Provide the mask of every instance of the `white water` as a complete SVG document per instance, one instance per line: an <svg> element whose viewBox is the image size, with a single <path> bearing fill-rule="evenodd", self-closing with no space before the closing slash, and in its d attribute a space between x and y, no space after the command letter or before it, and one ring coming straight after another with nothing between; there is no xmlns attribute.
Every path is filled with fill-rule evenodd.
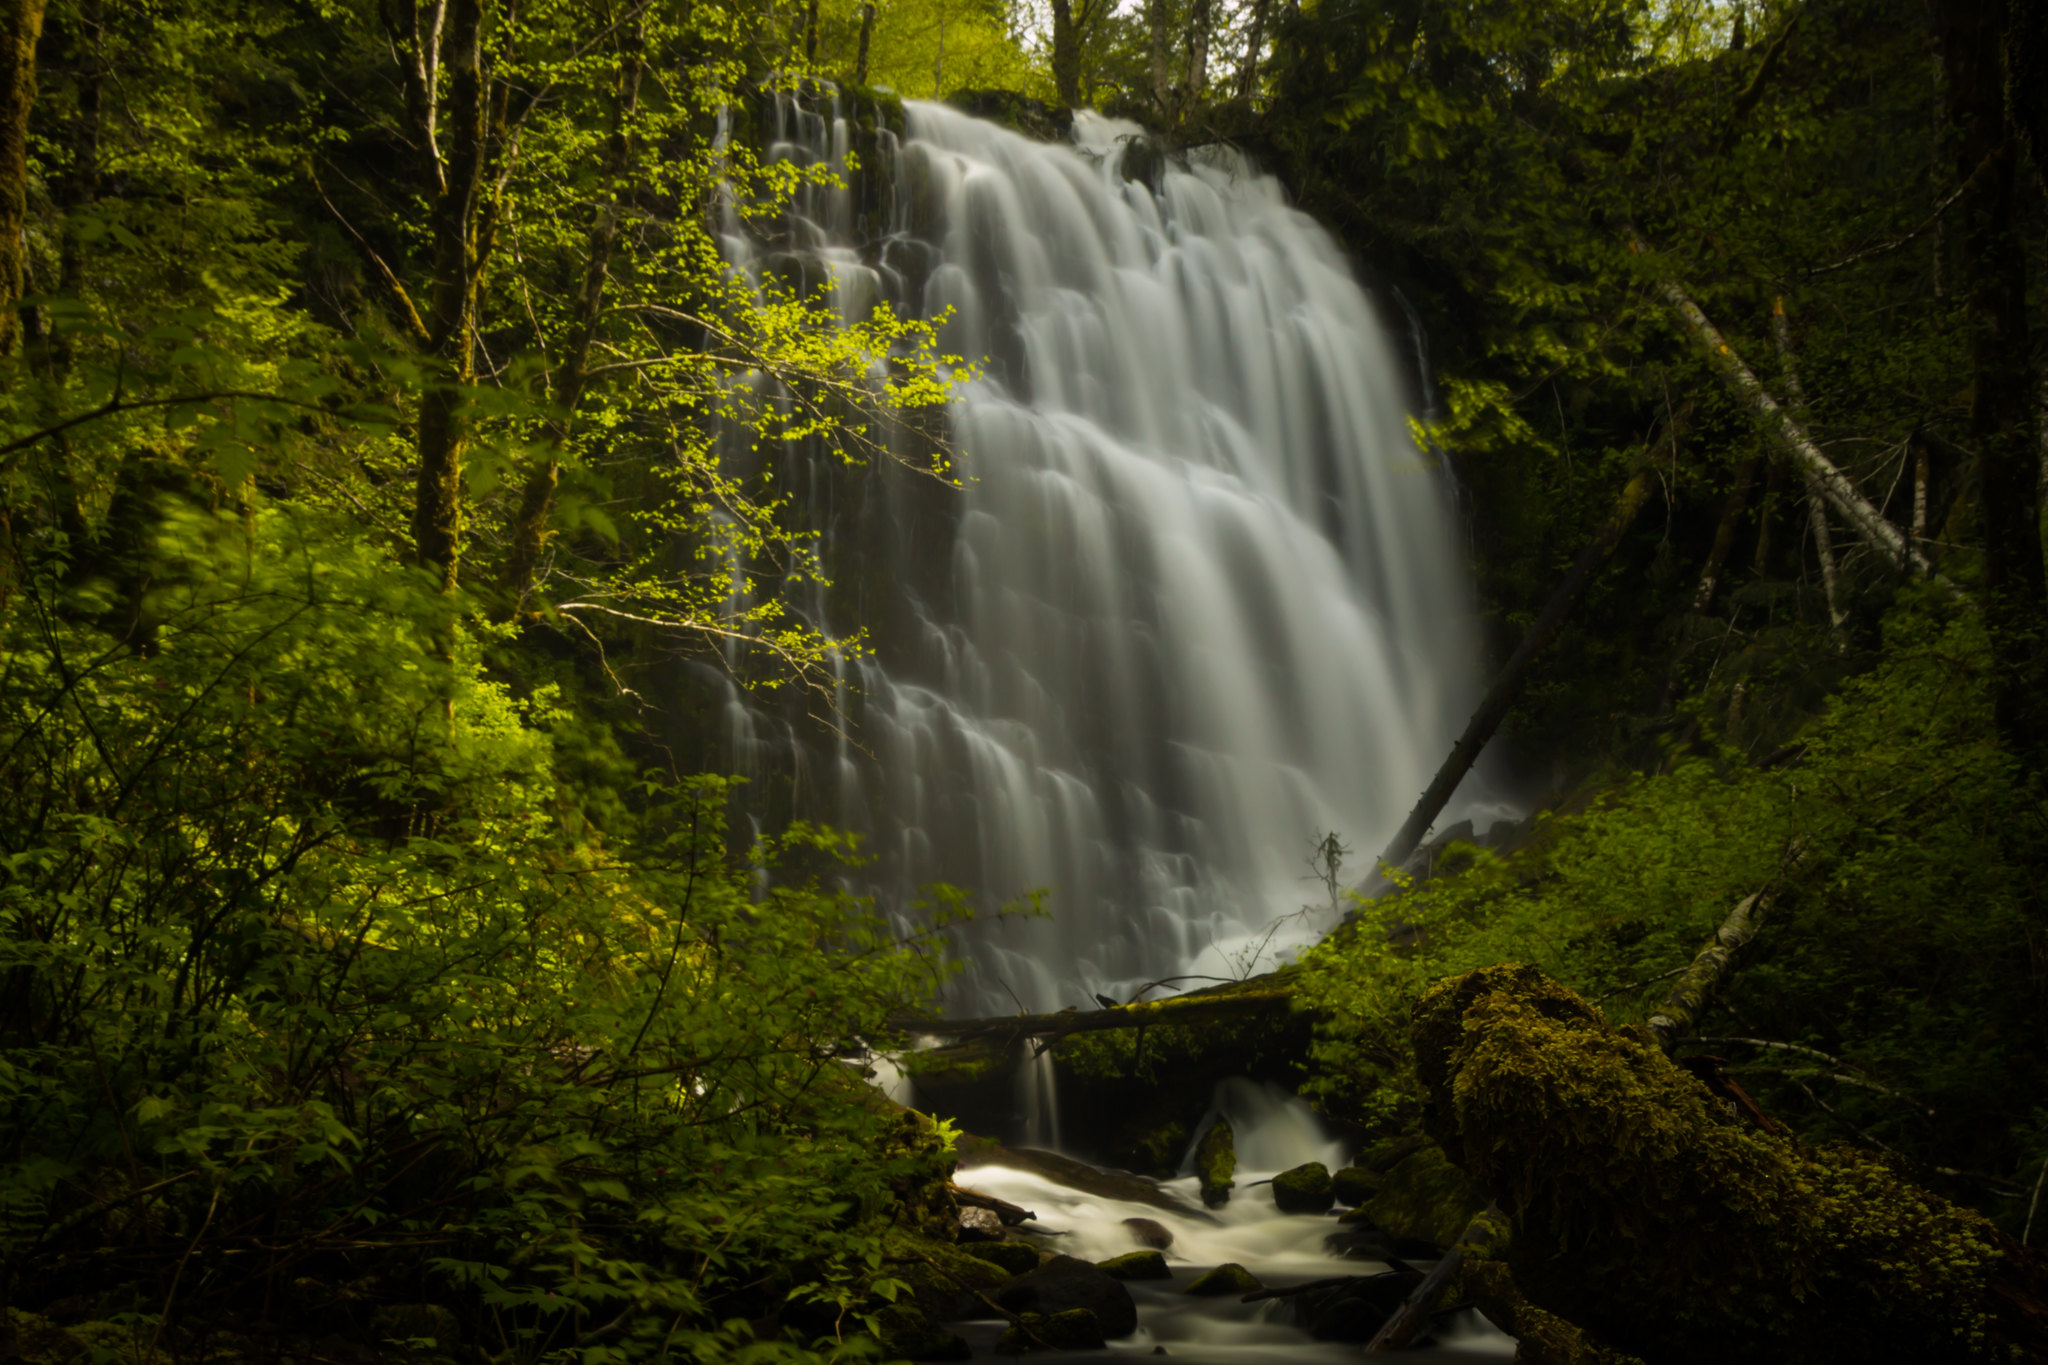
<svg viewBox="0 0 2048 1365"><path fill-rule="evenodd" d="M1309 1340L1278 1300L1246 1305L1236 1296L1191 1299L1182 1292L1202 1270L1230 1261L1245 1265L1271 1288L1317 1279L1371 1274L1385 1266L1330 1256L1322 1242L1338 1226L1331 1218L1281 1214L1263 1181L1282 1169L1313 1160L1342 1165L1342 1152L1301 1101L1276 1088L1235 1080L1218 1088L1217 1104L1232 1120L1239 1156L1237 1187L1228 1203L1216 1210L1202 1210L1192 1175L1162 1185L1186 1206L1181 1212L1078 1192L1028 1172L994 1164L962 1170L959 1183L1033 1210L1039 1217L1025 1228L1059 1234L1036 1239L1050 1250L1088 1260L1101 1260L1139 1248L1123 1219L1146 1218L1165 1225L1174 1237L1164 1254L1175 1275L1172 1282L1130 1282L1140 1315L1138 1332L1110 1344L1114 1353L1143 1355L1163 1344L1170 1355L1223 1365L1284 1359L1318 1365L1355 1361L1359 1346ZM1506 1362L1514 1357L1515 1343L1469 1314L1430 1348L1402 1354L1444 1365L1454 1362Z"/></svg>
<svg viewBox="0 0 2048 1365"><path fill-rule="evenodd" d="M988 364L949 412L965 489L942 505L917 475L885 470L859 510L828 525L827 544L887 585L866 595L863 618L879 645L848 677L856 725L823 774L802 754L791 760L823 816L867 833L885 900L906 907L934 880L966 887L987 906L1043 888L1050 919L1010 919L965 935L970 972L953 1003L978 1012L1084 1004L1184 972L1230 978L1265 969L1330 926L1332 912L1306 861L1325 830L1367 853L1383 843L1428 779L1474 699L1474 632L1446 477L1412 442L1399 350L1335 242L1238 155L1214 148L1167 167L1155 190L1120 173L1137 126L1080 115L1075 146L1042 145L939 105L910 103L904 142L881 136L888 200L859 213L852 189L806 191L790 218L789 240L852 315L880 297L928 318L952 309L945 349ZM783 99L770 155L807 163L843 161L849 124L832 96L814 113ZM727 249L751 260L735 221ZM857 217L881 231L855 241Z"/></svg>

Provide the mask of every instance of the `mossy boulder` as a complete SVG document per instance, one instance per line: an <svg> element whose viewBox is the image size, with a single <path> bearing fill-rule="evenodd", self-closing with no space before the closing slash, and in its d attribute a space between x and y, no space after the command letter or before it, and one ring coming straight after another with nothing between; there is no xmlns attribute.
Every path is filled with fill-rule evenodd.
<svg viewBox="0 0 2048 1365"><path fill-rule="evenodd" d="M980 1297L1012 1281L1010 1273L1000 1266L950 1243L895 1231L885 1238L885 1257L892 1273L912 1287L914 1305L935 1322L987 1315Z"/></svg>
<svg viewBox="0 0 2048 1365"><path fill-rule="evenodd" d="M972 1257L992 1263L1011 1275L1022 1275L1036 1269L1041 1261L1040 1253L1036 1247L1026 1242L1011 1240L977 1243L966 1249Z"/></svg>
<svg viewBox="0 0 2048 1365"><path fill-rule="evenodd" d="M1051 1314L1020 1313L1020 1323L1007 1328L997 1342L996 1350L1007 1355L1043 1349L1066 1350L1101 1350L1106 1344L1103 1328L1090 1310L1078 1308Z"/></svg>
<svg viewBox="0 0 2048 1365"><path fill-rule="evenodd" d="M1140 1250L1107 1259L1096 1263L1104 1272L1119 1280L1171 1280L1171 1272L1162 1253L1156 1250Z"/></svg>
<svg viewBox="0 0 2048 1365"><path fill-rule="evenodd" d="M1122 1282L1091 1263L1068 1256L1056 1256L1031 1273L1012 1280L991 1296L998 1305L1013 1313L1061 1314L1076 1308L1088 1309L1100 1324L1102 1333L1119 1338L1135 1330L1138 1318L1134 1301Z"/></svg>
<svg viewBox="0 0 2048 1365"><path fill-rule="evenodd" d="M1273 1178L1271 1185L1276 1205L1284 1212L1302 1214L1319 1214L1329 1211L1335 1200L1332 1178L1326 1166L1320 1162L1310 1162L1282 1172Z"/></svg>
<svg viewBox="0 0 2048 1365"><path fill-rule="evenodd" d="M1263 1288L1262 1282L1239 1263L1225 1263L1201 1275L1184 1290L1187 1295L1201 1297L1214 1297L1255 1292Z"/></svg>
<svg viewBox="0 0 2048 1365"><path fill-rule="evenodd" d="M1202 1137L1196 1148L1194 1162L1201 1198L1206 1207L1217 1207L1227 1202L1233 1185L1236 1162L1233 1133L1227 1120L1219 1116Z"/></svg>
<svg viewBox="0 0 2048 1365"><path fill-rule="evenodd" d="M1578 1327L1532 1304L1519 1290L1505 1261L1482 1259L1464 1262L1457 1293L1471 1302L1490 1322L1517 1340L1516 1365L1643 1365L1637 1359L1592 1341Z"/></svg>
<svg viewBox="0 0 2048 1365"><path fill-rule="evenodd" d="M1342 1168L1332 1174L1332 1186L1336 1203L1348 1207L1360 1206L1369 1201L1386 1182L1381 1173L1362 1166L1353 1165Z"/></svg>
<svg viewBox="0 0 2048 1365"><path fill-rule="evenodd" d="M1127 1217L1122 1220L1122 1224L1140 1245L1157 1250L1164 1250L1172 1246L1174 1239L1172 1231L1157 1220L1140 1217Z"/></svg>
<svg viewBox="0 0 2048 1365"><path fill-rule="evenodd" d="M1452 1246L1474 1216L1487 1206L1488 1198L1471 1177L1454 1165L1440 1148L1426 1144L1413 1150L1382 1177L1380 1188L1361 1206L1392 1241L1428 1242L1440 1248Z"/></svg>
<svg viewBox="0 0 2048 1365"><path fill-rule="evenodd" d="M2040 1269L1977 1215L1916 1186L1884 1159L1843 1146L1812 1147L1743 1123L1666 1055L1646 1029L1610 1026L1599 1010L1534 968L1508 963L1439 982L1415 1006L1411 1033L1426 1094L1424 1122L1432 1137L1512 1218L1515 1232L1506 1257L1514 1282L1530 1303L1584 1330L1595 1342L1665 1365L1790 1365L1817 1360L1913 1360L1919 1365L1954 1365L2043 1354L2047 1334L2016 1305Z"/></svg>

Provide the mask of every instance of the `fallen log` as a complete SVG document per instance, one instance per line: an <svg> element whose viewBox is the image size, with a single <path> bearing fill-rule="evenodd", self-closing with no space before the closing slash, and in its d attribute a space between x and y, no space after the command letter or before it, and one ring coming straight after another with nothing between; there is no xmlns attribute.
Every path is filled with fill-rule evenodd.
<svg viewBox="0 0 2048 1365"><path fill-rule="evenodd" d="M1931 1363L2048 1360L2048 1266L1977 1214L1914 1185L1888 1159L1842 1144L1814 1148L1745 1123L1672 1059L1649 1030L1611 1027L1597 1009L1532 967L1507 963L1440 982L1417 1003L1412 1028L1427 1131L1514 1221L1506 1262L1516 1291L1601 1344L1662 1365L1799 1365L1816 1360L1912 1360Z"/></svg>
<svg viewBox="0 0 2048 1365"><path fill-rule="evenodd" d="M1060 1038L1070 1034L1183 1023L1195 1023L1287 1011L1294 1005L1291 990L1261 987L1256 989L1207 992L1088 1011L1073 1009L1058 1012L950 1020L901 1015L891 1024L909 1034L947 1038L961 1043L983 1040L1015 1041L1027 1038ZM1247 984L1277 980L1281 972L1249 979Z"/></svg>

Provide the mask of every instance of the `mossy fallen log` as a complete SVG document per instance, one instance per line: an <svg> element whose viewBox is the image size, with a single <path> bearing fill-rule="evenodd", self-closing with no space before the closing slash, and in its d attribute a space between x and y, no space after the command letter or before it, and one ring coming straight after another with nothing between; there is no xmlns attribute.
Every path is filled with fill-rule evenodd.
<svg viewBox="0 0 2048 1365"><path fill-rule="evenodd" d="M1025 1038L1057 1038L1071 1034L1172 1024L1191 1024L1290 1011L1295 1004L1286 972L1275 972L1231 987L1089 1011L1076 1008L1058 1012L953 1020L905 1016L891 1021L904 1032L948 1039L957 1045L987 1040L1013 1041Z"/></svg>
<svg viewBox="0 0 2048 1365"><path fill-rule="evenodd" d="M1609 1026L1599 1010L1534 968L1510 963L1439 982L1416 1006L1412 1029L1429 1133L1511 1216L1515 1232L1506 1257L1514 1282L1530 1303L1585 1330L1595 1341L1659 1365L1909 1359L1927 1365L2048 1360L2048 1275L2040 1261L1975 1214L1922 1189L1886 1159L1842 1145L1814 1147L1747 1125L1666 1054L1647 1028Z"/></svg>

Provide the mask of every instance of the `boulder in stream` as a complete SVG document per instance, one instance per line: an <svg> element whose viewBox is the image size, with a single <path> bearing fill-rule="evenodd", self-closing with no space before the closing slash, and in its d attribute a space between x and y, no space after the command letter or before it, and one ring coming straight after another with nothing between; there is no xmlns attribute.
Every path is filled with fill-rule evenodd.
<svg viewBox="0 0 2048 1365"><path fill-rule="evenodd" d="M1012 1312L1058 1314L1082 1307L1093 1313L1106 1337L1122 1337L1137 1327L1137 1310L1129 1291L1121 1281L1091 1263L1069 1256L1057 1255L1032 1272L1014 1279L991 1295L998 1305Z"/></svg>
<svg viewBox="0 0 2048 1365"><path fill-rule="evenodd" d="M1162 1251L1171 1247L1174 1239L1173 1234L1165 1225L1153 1219L1140 1217L1130 1217L1122 1220L1123 1225L1140 1245Z"/></svg>
<svg viewBox="0 0 2048 1365"><path fill-rule="evenodd" d="M1188 1286L1184 1292L1190 1296L1213 1297L1256 1292L1264 1287L1261 1281L1239 1263L1225 1263L1205 1273Z"/></svg>
<svg viewBox="0 0 2048 1365"><path fill-rule="evenodd" d="M1332 1175L1332 1185L1336 1202L1347 1207L1356 1207L1364 1204L1374 1196L1384 1183L1383 1174L1363 1166L1353 1165L1341 1168Z"/></svg>
<svg viewBox="0 0 2048 1365"><path fill-rule="evenodd" d="M1141 1250L1118 1256L1096 1263L1100 1269L1120 1280L1169 1280L1173 1275L1162 1254L1157 1250Z"/></svg>
<svg viewBox="0 0 2048 1365"><path fill-rule="evenodd" d="M1400 1308L1424 1276L1411 1268L1356 1278L1296 1295L1291 1300L1294 1320L1317 1340L1359 1344L1369 1342L1390 1316Z"/></svg>
<svg viewBox="0 0 2048 1365"><path fill-rule="evenodd" d="M1322 1162L1310 1162L1280 1173L1273 1178L1271 1185L1276 1205L1285 1213L1318 1214L1326 1212L1332 1207L1335 1198L1332 1179L1327 1167Z"/></svg>
<svg viewBox="0 0 2048 1365"><path fill-rule="evenodd" d="M1004 1225L996 1212L986 1208L969 1207L960 1209L958 1220L958 1240L963 1243L994 1242L1003 1240L1005 1235Z"/></svg>
<svg viewBox="0 0 2048 1365"><path fill-rule="evenodd" d="M1219 1207L1228 1201L1236 1164L1233 1132L1227 1120L1219 1116L1202 1137L1196 1148L1194 1160L1195 1172L1198 1178L1201 1198L1206 1207Z"/></svg>

